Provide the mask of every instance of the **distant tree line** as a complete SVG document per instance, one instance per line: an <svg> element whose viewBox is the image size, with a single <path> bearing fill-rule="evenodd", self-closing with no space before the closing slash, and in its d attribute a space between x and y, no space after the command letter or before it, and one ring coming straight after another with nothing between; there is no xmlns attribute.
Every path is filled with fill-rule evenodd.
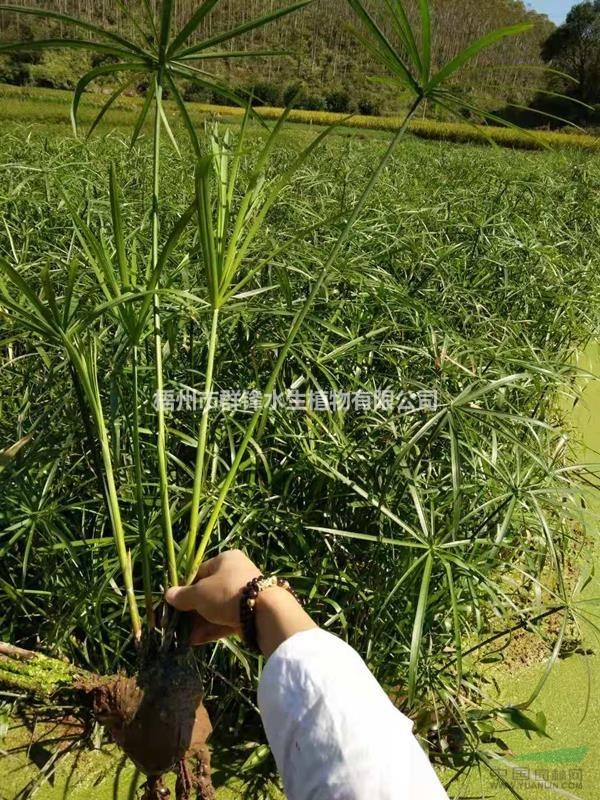
<svg viewBox="0 0 600 800"><path fill-rule="evenodd" d="M557 28L546 17L530 10L519 0L432 0L435 38L434 62L446 62L468 42L498 27L529 20L533 24L530 33L506 39L486 52L460 74L457 88L464 96L506 112L507 108L541 102L548 92L563 93L592 104L598 102L598 40L600 1L582 3L573 10L564 26ZM355 110L365 114L392 113L403 103L393 88L376 80L384 77L352 35L353 15L346 0L317 0L307 8L225 46L231 49L283 49L290 55L252 60L223 58L210 66L235 86L252 93L255 102L271 105L293 102L297 107L345 112ZM70 88L88 65L80 54L30 52L5 57L0 65L0 81ZM68 13L135 36L135 18L143 14L143 3L137 0L120 3L113 0L28 0L28 4ZM204 37L286 5L285 0L221 0L207 17L199 34ZM0 12L0 40L73 35L72 30L57 24ZM547 64L578 77L578 89L569 88L555 75L549 82L540 68ZM181 26L196 8L199 0L173 0L177 25ZM187 99L217 102L221 99L207 95L190 86ZM381 0L372 0L372 9L386 27L385 6ZM406 0L409 13L415 13L419 0Z"/></svg>
<svg viewBox="0 0 600 800"><path fill-rule="evenodd" d="M513 122L529 127L540 127L557 128L569 123L596 127L600 126L600 0L587 1L576 4L568 14L564 23L558 27L554 28L542 44L541 55L546 71L542 85L526 107L508 106L499 110L499 114Z"/></svg>
<svg viewBox="0 0 600 800"><path fill-rule="evenodd" d="M564 24L554 30L543 45L542 56L547 63L563 75L553 74L549 85L552 89L567 96L561 99L556 98L550 102L546 100L545 104L550 106L550 111L555 110L560 114L584 123L591 121L600 125L600 0L593 2L582 2L572 8ZM571 98L588 106L587 108L568 102ZM545 101L538 99L538 103L543 106ZM572 77L565 79L564 74Z"/></svg>

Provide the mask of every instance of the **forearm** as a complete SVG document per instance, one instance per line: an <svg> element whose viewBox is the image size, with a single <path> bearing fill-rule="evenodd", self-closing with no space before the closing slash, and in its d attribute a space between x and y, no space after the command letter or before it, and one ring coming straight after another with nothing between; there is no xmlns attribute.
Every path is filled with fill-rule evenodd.
<svg viewBox="0 0 600 800"><path fill-rule="evenodd" d="M447 797L425 755L412 734L412 722L395 708L357 653L339 639L319 629L301 609L302 615L292 609L293 597L287 600L274 594L256 611L260 645L272 653L264 669L258 692L258 701L267 736L283 781L288 800L436 800L443 800ZM284 634L292 629L296 629L289 637ZM265 601L270 592L264 592Z"/></svg>
<svg viewBox="0 0 600 800"><path fill-rule="evenodd" d="M258 568L240 551L229 551L203 563L193 585L170 588L166 600L179 610L192 612L191 644L201 644L228 635L244 633L243 628L252 620L246 638L260 647L267 660L259 687L259 705L268 738L284 783L288 800L443 800L447 797L411 731L412 723L395 708L357 653L339 639L319 629L291 594L283 586L261 585ZM244 600L253 617L241 612Z"/></svg>
<svg viewBox="0 0 600 800"><path fill-rule="evenodd" d="M316 624L289 592L282 588L274 587L259 594L256 600L256 623L258 644L262 653L268 658L285 641L297 633L317 628Z"/></svg>

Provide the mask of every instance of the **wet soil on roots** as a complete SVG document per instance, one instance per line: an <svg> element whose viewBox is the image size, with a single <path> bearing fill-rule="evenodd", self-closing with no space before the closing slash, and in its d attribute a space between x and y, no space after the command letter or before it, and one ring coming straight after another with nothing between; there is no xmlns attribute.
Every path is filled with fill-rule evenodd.
<svg viewBox="0 0 600 800"><path fill-rule="evenodd" d="M110 733L114 741L148 779L144 787L143 800L162 800L170 796L162 777L171 772L176 773L176 800L213 800L214 792L210 776L210 756L206 743L212 731L210 720L203 703L203 690L200 672L191 648L181 643L187 640L179 638L167 648L156 639L149 639L140 647L138 670L134 676L119 675L101 676L81 670L63 661L5 643L0 642L0 685L19 689L45 709L55 711L75 700L79 710L87 709Z"/></svg>
<svg viewBox="0 0 600 800"><path fill-rule="evenodd" d="M177 773L177 799L184 800L193 796L207 800L215 796L210 779L210 758L206 743L212 729L208 714L202 702L203 692L199 673L191 649L173 654L159 655L145 661L136 677L116 676L84 679L78 687L91 698L94 715L110 732L115 741L135 764L149 779L145 787L144 800L157 800L168 797L168 791L164 787L162 776L170 772Z"/></svg>

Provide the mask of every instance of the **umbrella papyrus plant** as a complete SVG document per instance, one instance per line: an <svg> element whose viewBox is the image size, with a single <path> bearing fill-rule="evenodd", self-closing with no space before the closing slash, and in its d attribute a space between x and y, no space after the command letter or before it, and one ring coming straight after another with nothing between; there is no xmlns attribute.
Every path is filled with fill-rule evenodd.
<svg viewBox="0 0 600 800"><path fill-rule="evenodd" d="M119 176L113 167L109 177L110 231L102 230L66 196L80 258L65 263L60 284L48 270L33 282L19 263L0 262L2 313L14 331L24 331L49 355L59 351L67 364L88 441L86 445L104 501L139 666L130 678L80 674L76 669L57 671L56 687L85 693L97 718L111 730L116 741L149 778L146 797L160 796L163 774L177 768L182 798L195 779L200 796L208 796L206 739L210 730L197 666L186 645L185 620L157 618L164 575L170 584L193 580L209 548L226 540L229 499L249 454L260 449L270 410L261 404L229 430L229 458L218 456L209 403L198 413L193 433L185 435L169 424L164 402L170 330L182 331L199 316L209 315L208 337L194 344L205 351L203 375L189 375L190 388L209 397L218 379L220 328L240 305L258 294L276 289L265 280L275 259L285 265L289 242L265 257L254 248L278 203L330 131L325 129L276 176L268 168L285 126L286 112L260 145L253 145L250 108L237 136L208 127L204 134L195 129L177 82L184 78L233 98L227 87L205 69L205 62L221 57L246 58L253 53L220 50L224 43L308 5L300 2L197 43L193 35L219 0L205 0L180 32L172 31L172 2L163 2L156 17L148 3L140 5L140 20L126 9L140 35L136 42L62 14L0 4L0 11L42 16L91 34L94 40L72 38L2 44L0 52L65 47L104 53L114 60L83 75L74 92L72 113L75 129L82 93L98 77L114 76L119 83L92 125L92 131L121 94L144 78L149 87L132 135L135 144L147 121L151 121L152 173L149 252L141 257L126 226ZM418 28L413 28L401 2L386 3L385 12L396 39L392 44L360 0L350 0L365 46L385 65L400 91L411 96L408 113L352 205L336 215L334 241L325 254L315 253L307 296L292 303L261 395L268 398L276 388L289 355L355 225L417 110L425 101L449 105L456 101L444 85L460 68L483 49L526 28L519 26L494 32L475 43L441 69L432 71L430 10L427 0L421 1ZM161 159L165 145L187 153L195 187L187 208L169 229L161 219ZM2 679L48 697L53 692L52 679L36 682L37 656L4 649ZM165 109L163 89L171 92L190 146L180 150ZM409 693L414 696L423 610L420 603L415 620ZM197 291L181 290L175 278L183 263L202 281ZM183 464L174 444L186 435L195 457ZM107 374L103 351L109 339L118 342L117 355ZM154 416L142 402L142 387L152 389L156 399ZM174 487L172 464L179 463L189 484ZM427 595L432 553L424 556L423 598ZM242 166L250 154L254 164L241 180ZM118 422L112 405L121 408Z"/></svg>

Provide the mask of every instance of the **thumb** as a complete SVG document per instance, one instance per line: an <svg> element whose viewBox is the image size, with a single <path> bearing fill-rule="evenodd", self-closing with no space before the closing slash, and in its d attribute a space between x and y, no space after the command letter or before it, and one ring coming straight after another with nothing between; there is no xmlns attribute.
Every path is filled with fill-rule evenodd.
<svg viewBox="0 0 600 800"><path fill-rule="evenodd" d="M197 609L199 599L198 596L197 586L187 586L173 587L167 590L165 597L166 601L177 610L182 611L191 611Z"/></svg>

